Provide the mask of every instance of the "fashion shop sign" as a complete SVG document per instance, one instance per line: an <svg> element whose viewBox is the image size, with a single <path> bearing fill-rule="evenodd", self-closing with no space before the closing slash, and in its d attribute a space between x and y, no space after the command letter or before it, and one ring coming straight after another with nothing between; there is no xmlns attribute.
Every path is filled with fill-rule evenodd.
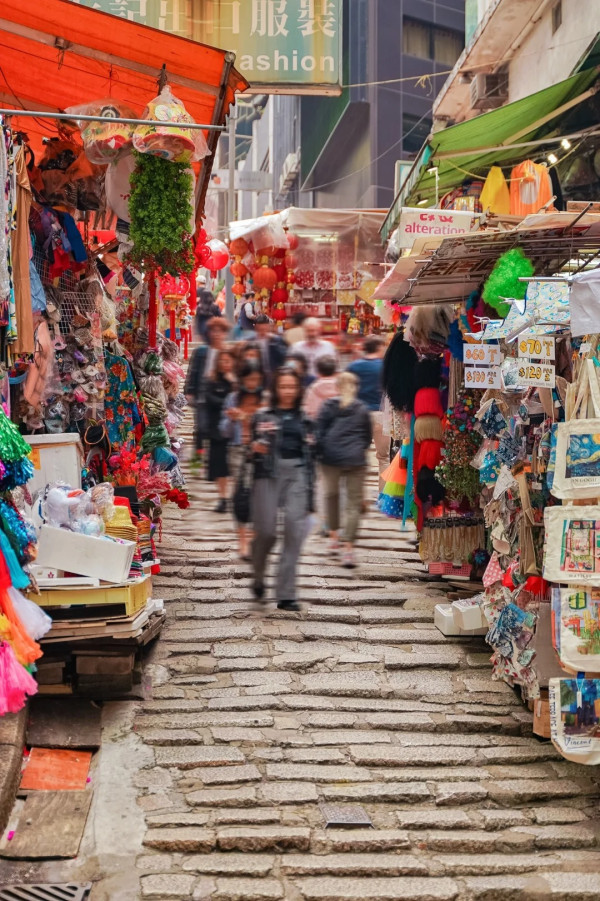
<svg viewBox="0 0 600 901"><path fill-rule="evenodd" d="M417 238L426 237L449 237L468 233L472 231L479 217L470 212L447 210L413 208L403 207L398 228L400 247L410 249Z"/></svg>
<svg viewBox="0 0 600 901"><path fill-rule="evenodd" d="M181 0L73 0L79 3L155 27L176 32L200 42L235 52L236 58L235 67L250 81L250 93L292 93L341 94L342 22L343 0L192 0L187 5Z"/></svg>

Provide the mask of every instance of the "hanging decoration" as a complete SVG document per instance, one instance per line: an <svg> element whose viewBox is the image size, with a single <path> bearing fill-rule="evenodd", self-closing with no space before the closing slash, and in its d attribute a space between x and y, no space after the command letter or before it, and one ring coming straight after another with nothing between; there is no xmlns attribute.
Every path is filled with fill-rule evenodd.
<svg viewBox="0 0 600 901"><path fill-rule="evenodd" d="M526 297L527 283L518 279L532 277L535 270L531 261L526 257L522 248L517 247L508 251L499 258L485 284L482 294L482 299L497 312L504 319L510 311L510 304L506 302L506 298L522 300Z"/></svg>

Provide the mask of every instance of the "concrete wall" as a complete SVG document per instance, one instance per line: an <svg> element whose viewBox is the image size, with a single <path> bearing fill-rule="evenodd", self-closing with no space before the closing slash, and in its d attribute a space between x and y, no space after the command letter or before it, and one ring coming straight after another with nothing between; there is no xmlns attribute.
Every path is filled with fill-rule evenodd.
<svg viewBox="0 0 600 901"><path fill-rule="evenodd" d="M552 2L548 5L540 20L517 48L509 68L509 103L517 100L558 82L568 77L579 60L600 31L600 2L596 0L562 0L562 26L552 35Z"/></svg>

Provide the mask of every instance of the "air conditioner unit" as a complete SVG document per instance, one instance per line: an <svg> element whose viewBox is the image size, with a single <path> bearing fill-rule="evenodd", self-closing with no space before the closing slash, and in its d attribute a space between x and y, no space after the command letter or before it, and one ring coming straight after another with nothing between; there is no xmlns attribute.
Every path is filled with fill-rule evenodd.
<svg viewBox="0 0 600 901"><path fill-rule="evenodd" d="M289 153L284 162L280 178L280 187L279 185L280 194L286 193L291 188L299 173L300 169L300 157L299 153Z"/></svg>
<svg viewBox="0 0 600 901"><path fill-rule="evenodd" d="M502 106L508 99L508 74L505 72L492 74L488 73L479 73L474 76L470 86L470 92L471 108L475 109L488 110L495 109Z"/></svg>

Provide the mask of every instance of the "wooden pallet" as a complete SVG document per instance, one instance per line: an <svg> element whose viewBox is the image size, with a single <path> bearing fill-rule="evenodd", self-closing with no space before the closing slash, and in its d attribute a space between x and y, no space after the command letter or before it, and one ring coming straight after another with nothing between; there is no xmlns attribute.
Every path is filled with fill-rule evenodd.
<svg viewBox="0 0 600 901"><path fill-rule="evenodd" d="M55 608L76 607L86 607L90 616L94 616L94 608L113 608L114 615L133 616L143 609L151 596L152 586L151 576L147 575L134 581L115 586L85 587L80 586L72 588L44 589L38 594L31 592L27 596L41 607L50 611L53 617L59 616Z"/></svg>

